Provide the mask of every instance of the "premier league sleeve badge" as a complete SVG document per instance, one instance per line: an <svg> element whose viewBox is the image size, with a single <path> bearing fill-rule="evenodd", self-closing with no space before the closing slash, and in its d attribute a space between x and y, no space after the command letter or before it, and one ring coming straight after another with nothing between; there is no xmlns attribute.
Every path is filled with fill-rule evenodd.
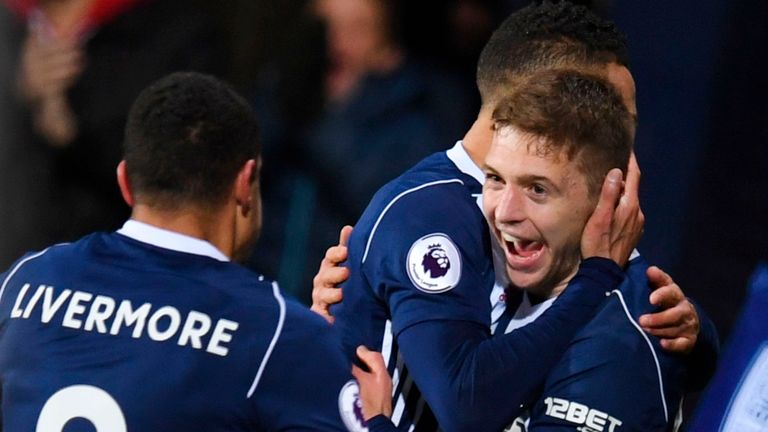
<svg viewBox="0 0 768 432"><path fill-rule="evenodd" d="M460 280L462 263L458 249L451 239L445 234L439 233L434 233L425 236L414 242L408 253L406 263L408 276L415 287L424 292L432 294L447 292L456 286Z"/></svg>

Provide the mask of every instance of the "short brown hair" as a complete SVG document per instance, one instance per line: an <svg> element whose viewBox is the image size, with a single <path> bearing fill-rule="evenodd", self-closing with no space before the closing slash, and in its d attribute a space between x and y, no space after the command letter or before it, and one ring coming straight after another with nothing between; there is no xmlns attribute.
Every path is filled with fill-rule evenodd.
<svg viewBox="0 0 768 432"><path fill-rule="evenodd" d="M581 171L587 176L590 194L599 192L604 177L611 168L621 168L625 173L632 148L632 118L614 87L601 77L570 69L552 69L531 74L520 79L508 95L499 102L493 112L493 118L496 128L512 127L520 131L544 139L536 143L543 146L539 150L564 154L570 160L576 160Z"/></svg>

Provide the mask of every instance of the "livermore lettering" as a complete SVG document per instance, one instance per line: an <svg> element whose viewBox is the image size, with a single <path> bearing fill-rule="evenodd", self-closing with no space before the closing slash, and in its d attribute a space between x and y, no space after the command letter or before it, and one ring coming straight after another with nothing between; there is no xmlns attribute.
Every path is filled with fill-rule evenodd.
<svg viewBox="0 0 768 432"><path fill-rule="evenodd" d="M10 317L14 319L29 319L34 310L40 310L41 323L50 323L54 318L61 319L60 324L64 327L105 334L117 335L121 332L131 332L132 337L137 339L145 335L154 341L163 342L176 338L176 343L180 346L189 346L200 351L204 347L203 338L209 337L204 349L209 353L221 356L228 355L228 349L225 345L232 340L233 334L240 325L236 322L220 318L214 323L208 314L192 310L183 318L178 309L171 306L154 307L151 303L144 303L136 307L128 300L117 301L111 297L67 289L57 292L53 286L41 285L29 295L31 284L26 283L18 293Z"/></svg>

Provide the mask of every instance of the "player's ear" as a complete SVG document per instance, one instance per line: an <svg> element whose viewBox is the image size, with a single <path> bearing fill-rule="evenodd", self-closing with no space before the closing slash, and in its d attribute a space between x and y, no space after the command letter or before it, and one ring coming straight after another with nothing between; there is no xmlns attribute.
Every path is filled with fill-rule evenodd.
<svg viewBox="0 0 768 432"><path fill-rule="evenodd" d="M126 167L126 163L123 159L118 165L116 170L117 180L120 190L122 196L124 200L130 207L134 207L134 199L133 194L127 174Z"/></svg>
<svg viewBox="0 0 768 432"><path fill-rule="evenodd" d="M242 209L243 215L247 215L252 206L253 195L252 188L257 180L258 178L258 167L256 160L250 159L242 166L235 180L234 189L234 197L237 203Z"/></svg>

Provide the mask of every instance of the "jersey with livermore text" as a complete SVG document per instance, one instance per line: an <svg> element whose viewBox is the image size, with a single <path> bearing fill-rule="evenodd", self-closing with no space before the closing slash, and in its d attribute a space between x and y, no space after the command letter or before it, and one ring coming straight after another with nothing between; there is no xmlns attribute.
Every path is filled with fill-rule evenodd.
<svg viewBox="0 0 768 432"><path fill-rule="evenodd" d="M489 296L494 285L491 241L487 225L478 205L481 195L483 174L459 143L449 151L432 155L384 187L376 194L356 225L349 243L350 278L343 287L344 301L332 311L346 351L351 355L359 343L382 352L393 379L393 422L403 430L436 430L438 421L442 430L500 430L517 416L519 404L532 396L577 329L587 321L607 292L616 287L623 274L612 261L596 258L585 261L564 297L538 322L515 334L491 338ZM499 407L498 400L506 401L507 406Z"/></svg>
<svg viewBox="0 0 768 432"><path fill-rule="evenodd" d="M227 261L211 244L130 220L118 233L96 233L72 244L55 246L23 258L0 277L0 391L2 431L145 431L364 430L356 382L351 379L349 364L323 320L297 304L282 297L277 285L266 281L242 267Z"/></svg>
<svg viewBox="0 0 768 432"><path fill-rule="evenodd" d="M661 347L658 338L645 333L636 321L640 315L655 311L648 301L649 287L645 273L648 267L642 257L636 256L630 262L624 282L605 301L592 321L579 332L562 358L549 374L540 397L532 404L529 421L519 419L507 431L559 431L606 432L639 431L674 431L680 426L680 409L686 378L685 357L665 352ZM531 306L525 294L519 307L508 309L498 323L497 332L514 330L530 321L548 307L548 301Z"/></svg>

